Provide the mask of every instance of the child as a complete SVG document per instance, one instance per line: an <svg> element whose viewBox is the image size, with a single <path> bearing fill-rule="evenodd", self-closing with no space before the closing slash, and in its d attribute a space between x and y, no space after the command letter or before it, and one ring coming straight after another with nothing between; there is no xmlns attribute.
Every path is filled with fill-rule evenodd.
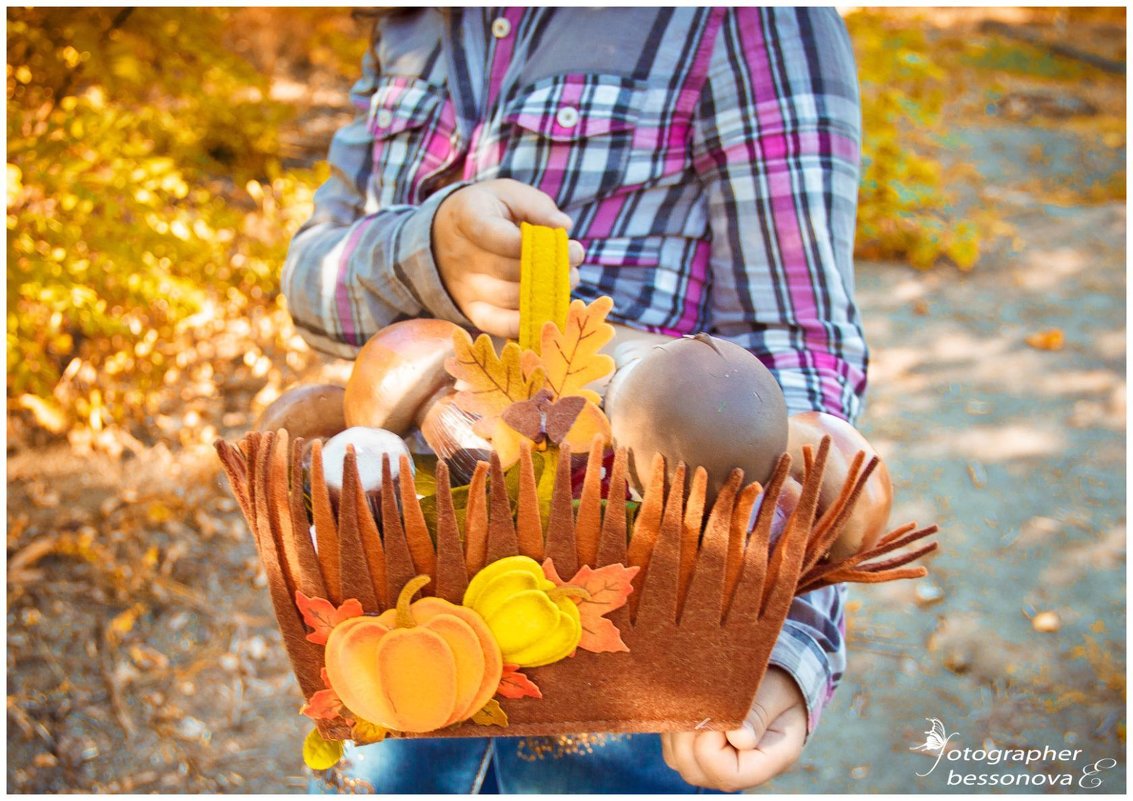
<svg viewBox="0 0 1133 801"><path fill-rule="evenodd" d="M837 14L827 9L575 8L412 9L380 13L363 77L352 93L359 119L336 134L329 153L333 176L316 194L313 218L295 235L282 284L296 325L313 346L349 357L379 328L402 318L431 315L507 338L518 333L519 221L570 229L576 298L610 295L615 303L611 320L640 331L675 337L704 330L747 347L771 369L783 388L790 413L823 410L853 422L860 409L868 357L853 296L852 247L859 167L860 113L853 57L845 28ZM734 791L763 783L796 761L845 665L842 586L797 597L745 726L737 731L546 740L399 740L347 751L352 773L382 792L693 792L700 788Z"/></svg>

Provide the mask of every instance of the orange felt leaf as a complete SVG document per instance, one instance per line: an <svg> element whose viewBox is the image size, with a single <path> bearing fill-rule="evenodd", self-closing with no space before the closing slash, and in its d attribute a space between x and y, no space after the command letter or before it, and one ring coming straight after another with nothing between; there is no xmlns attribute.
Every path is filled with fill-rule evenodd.
<svg viewBox="0 0 1133 801"><path fill-rule="evenodd" d="M596 570L587 565L583 566L570 581L563 581L555 569L551 560L547 559L543 564L544 575L557 586L570 586L580 588L587 592L588 596L572 598L579 606L582 634L578 647L594 652L612 652L629 650L621 638L619 629L604 615L626 604L633 589L632 580L641 567L626 567L620 564L608 565Z"/></svg>
<svg viewBox="0 0 1133 801"><path fill-rule="evenodd" d="M500 459L502 470L508 470L520 459L520 450L523 443L527 442L529 446L534 447L534 442L517 431L501 418L497 419L489 437L493 447Z"/></svg>
<svg viewBox="0 0 1133 801"><path fill-rule="evenodd" d="M609 444L612 440L612 434L609 419L601 409L592 402L588 400L574 421L562 443L568 445L572 453L581 453L586 452L591 448L595 435L601 435L603 444Z"/></svg>
<svg viewBox="0 0 1133 801"><path fill-rule="evenodd" d="M1064 333L1059 329L1055 328L1034 333L1028 336L1025 341L1030 347L1040 350L1056 351L1061 350L1064 344Z"/></svg>
<svg viewBox="0 0 1133 801"><path fill-rule="evenodd" d="M476 724L486 726L493 725L503 727L508 726L508 717L497 700L491 698L482 709L471 716L471 721Z"/></svg>
<svg viewBox="0 0 1133 801"><path fill-rule="evenodd" d="M320 597L309 597L296 589L296 605L303 617L304 621L313 631L307 635L307 640L313 643L325 645L332 629L341 622L363 614L363 608L357 599L346 599L340 607L336 607L330 602Z"/></svg>
<svg viewBox="0 0 1133 801"><path fill-rule="evenodd" d="M337 718L345 712L344 705L332 688L315 691L301 708L300 713L314 720L329 720Z"/></svg>
<svg viewBox="0 0 1133 801"><path fill-rule="evenodd" d="M570 395L580 395L595 404L601 403L599 395L586 386L609 375L614 369L614 359L598 351L614 337L614 328L605 320L613 305L612 298L601 296L588 305L577 299L570 304L564 329L560 330L552 321L544 324L541 341L541 359L546 379L546 385L557 398Z"/></svg>
<svg viewBox="0 0 1133 801"><path fill-rule="evenodd" d="M516 699L526 697L531 697L539 699L543 697L540 690L529 677L520 671L517 665L505 664L496 694L511 699Z"/></svg>
<svg viewBox="0 0 1133 801"><path fill-rule="evenodd" d="M534 367L526 374L520 361L522 352L517 343L507 342L498 356L489 336L483 333L473 342L469 334L461 328L453 333L455 355L446 360L445 367L449 374L467 385L455 397L455 404L465 412L479 416L481 420L473 427L482 437L490 434L496 418L509 406L515 402L527 400L545 386L545 374L541 368Z"/></svg>

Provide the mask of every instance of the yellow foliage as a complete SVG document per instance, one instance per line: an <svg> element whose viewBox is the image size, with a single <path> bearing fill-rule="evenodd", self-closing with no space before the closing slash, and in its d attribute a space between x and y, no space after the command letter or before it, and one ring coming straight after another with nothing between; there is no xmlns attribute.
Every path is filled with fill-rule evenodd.
<svg viewBox="0 0 1133 801"><path fill-rule="evenodd" d="M140 423L157 412L151 400L175 362L182 344L174 341L198 315L221 307L228 313L271 302L278 291L278 270L291 234L310 210L310 195L326 170L282 173L279 130L293 113L291 107L270 100L267 76L228 47L225 35L237 11L229 9L126 8L12 8L8 10L7 133L8 393L51 429Z"/></svg>
<svg viewBox="0 0 1133 801"><path fill-rule="evenodd" d="M945 131L940 114L947 96L954 90L949 75L934 58L923 26L873 10L858 10L845 17L855 48L862 99L863 130L862 169L855 249L858 257L902 259L919 268L930 268L945 258L964 271L974 266L980 255L982 221L955 219L939 158Z"/></svg>

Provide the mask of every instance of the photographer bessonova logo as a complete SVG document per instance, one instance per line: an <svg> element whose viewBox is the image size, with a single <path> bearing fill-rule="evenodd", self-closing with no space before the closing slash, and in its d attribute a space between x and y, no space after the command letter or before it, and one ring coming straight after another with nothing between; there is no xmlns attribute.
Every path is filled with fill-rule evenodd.
<svg viewBox="0 0 1133 801"><path fill-rule="evenodd" d="M1104 783L1104 772L1117 766L1116 759L1109 757L1095 760L1083 757L1082 749L1057 749L1050 746L1021 748L973 748L956 745L949 749L949 743L958 736L956 732L949 733L939 718L925 718L930 727L924 732L926 741L909 747L914 751L925 753L936 758L927 772L916 774L922 778L933 774L942 761L949 763L946 784L950 786L987 787L1029 786L1034 787L1073 787L1085 789L1096 789ZM1076 772L1049 773L1036 770L1039 766L1055 762L1076 764Z"/></svg>

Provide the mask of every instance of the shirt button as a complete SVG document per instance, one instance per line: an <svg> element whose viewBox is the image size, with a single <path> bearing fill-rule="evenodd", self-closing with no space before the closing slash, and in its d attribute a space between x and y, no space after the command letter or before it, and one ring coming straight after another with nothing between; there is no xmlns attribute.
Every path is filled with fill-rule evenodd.
<svg viewBox="0 0 1133 801"><path fill-rule="evenodd" d="M580 118L579 112L577 108L570 106L563 106L558 111L556 115L556 121L560 127L571 129L576 126Z"/></svg>
<svg viewBox="0 0 1133 801"><path fill-rule="evenodd" d="M505 18L501 17L496 19L492 22L491 29L493 36L498 39L506 38L511 33L511 23Z"/></svg>
<svg viewBox="0 0 1133 801"><path fill-rule="evenodd" d="M378 110L376 117L376 122L379 128L387 128L393 123L393 113L388 109L382 108Z"/></svg>

